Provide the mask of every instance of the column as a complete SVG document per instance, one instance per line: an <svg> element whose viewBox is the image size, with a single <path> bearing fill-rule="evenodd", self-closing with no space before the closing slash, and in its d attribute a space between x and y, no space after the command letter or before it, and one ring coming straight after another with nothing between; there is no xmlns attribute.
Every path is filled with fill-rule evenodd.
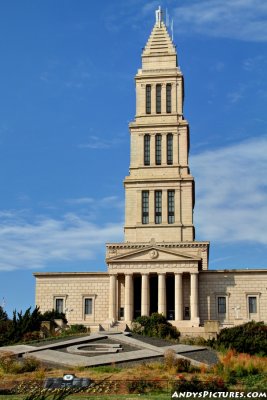
<svg viewBox="0 0 267 400"><path fill-rule="evenodd" d="M141 315L144 316L149 316L150 300L150 296L149 279L149 275L148 273L146 274L142 274L142 281L141 286L142 284L141 293Z"/></svg>
<svg viewBox="0 0 267 400"><path fill-rule="evenodd" d="M166 318L166 277L165 273L159 273L158 276L158 313L162 313Z"/></svg>
<svg viewBox="0 0 267 400"><path fill-rule="evenodd" d="M162 155L162 165L167 165L167 134L163 133L165 134L162 134L162 149L161 147Z"/></svg>
<svg viewBox="0 0 267 400"><path fill-rule="evenodd" d="M167 224L168 222L168 201L167 190L163 189L165 190L162 190L162 222L163 224Z"/></svg>
<svg viewBox="0 0 267 400"><path fill-rule="evenodd" d="M143 167L144 165L144 136L146 135L142 134L141 136L141 133L138 137L139 147L138 145L139 153L139 168L140 166ZM132 144L131 145L132 147Z"/></svg>
<svg viewBox="0 0 267 400"><path fill-rule="evenodd" d="M180 182L179 184L179 188L178 186L175 190L175 223L181 223L181 191Z"/></svg>
<svg viewBox="0 0 267 400"><path fill-rule="evenodd" d="M176 82L172 84L172 100L171 98L172 104L172 112L180 114L177 99L179 89L178 82Z"/></svg>
<svg viewBox="0 0 267 400"><path fill-rule="evenodd" d="M154 199L155 195L154 190L150 190L149 193L149 224L154 224L155 222L155 203Z"/></svg>
<svg viewBox="0 0 267 400"><path fill-rule="evenodd" d="M156 86L155 84L151 84L151 114L156 114Z"/></svg>
<svg viewBox="0 0 267 400"><path fill-rule="evenodd" d="M113 275L110 275L109 295L109 319L113 321L117 320L116 319L116 287L117 277L115 274L111 274Z"/></svg>
<svg viewBox="0 0 267 400"><path fill-rule="evenodd" d="M161 113L164 114L166 113L166 84L164 84L166 83L162 84L161 89Z"/></svg>
<svg viewBox="0 0 267 400"><path fill-rule="evenodd" d="M132 321L133 317L133 275L131 274L125 274L125 321Z"/></svg>
<svg viewBox="0 0 267 400"><path fill-rule="evenodd" d="M179 152L178 145L179 147L178 138L178 133L174 133L173 136L173 165L178 165L179 163Z"/></svg>
<svg viewBox="0 0 267 400"><path fill-rule="evenodd" d="M183 297L182 278L182 273L176 273L175 276L175 320L178 321L183 320Z"/></svg>
<svg viewBox="0 0 267 400"><path fill-rule="evenodd" d="M190 276L190 302L191 316L191 320L198 318L198 273L191 273Z"/></svg>
<svg viewBox="0 0 267 400"><path fill-rule="evenodd" d="M136 194L137 198L137 214L136 216L137 224L141 224L142 222L142 192L141 190L137 190Z"/></svg>
<svg viewBox="0 0 267 400"><path fill-rule="evenodd" d="M151 134L150 137L150 164L151 166L155 166L155 134Z"/></svg>

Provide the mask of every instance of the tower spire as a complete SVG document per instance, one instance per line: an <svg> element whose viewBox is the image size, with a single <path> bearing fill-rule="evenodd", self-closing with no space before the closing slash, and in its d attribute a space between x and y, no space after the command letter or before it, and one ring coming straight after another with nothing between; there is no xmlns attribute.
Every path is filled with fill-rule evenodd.
<svg viewBox="0 0 267 400"><path fill-rule="evenodd" d="M163 19L163 13L160 5L159 8L155 11L156 17L156 25L159 27L161 27L161 23Z"/></svg>

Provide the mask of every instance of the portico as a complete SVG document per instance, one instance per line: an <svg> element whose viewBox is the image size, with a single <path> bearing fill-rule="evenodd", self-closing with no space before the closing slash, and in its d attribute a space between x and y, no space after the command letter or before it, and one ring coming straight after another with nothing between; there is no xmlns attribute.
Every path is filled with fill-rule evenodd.
<svg viewBox="0 0 267 400"><path fill-rule="evenodd" d="M123 264L118 264L119 258L116 259L116 263L109 260L110 273L109 298L110 298L109 319L111 321L123 320L127 323L131 323L137 316L148 316L155 312L161 313L174 324L178 326L199 326L198 281L198 262L192 260L189 262L171 263L160 263L162 256L160 250L157 255L158 259L156 263L146 264L141 264L140 256L138 263L129 264L125 259ZM141 258L145 258L144 253Z"/></svg>

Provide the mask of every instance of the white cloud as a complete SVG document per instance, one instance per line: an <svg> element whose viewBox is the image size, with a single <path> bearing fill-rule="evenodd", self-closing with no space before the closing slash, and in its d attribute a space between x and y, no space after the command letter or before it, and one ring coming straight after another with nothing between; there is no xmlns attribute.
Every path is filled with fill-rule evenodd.
<svg viewBox="0 0 267 400"><path fill-rule="evenodd" d="M204 0L200 1L190 1L187 5L174 8L175 22L176 20L175 30L178 32L193 32L203 34L214 37L230 38L248 41L257 41L262 42L267 41L267 2L260 0Z"/></svg>
<svg viewBox="0 0 267 400"><path fill-rule="evenodd" d="M114 137L108 140L108 139L103 138L96 136L91 136L90 135L89 140L87 143L79 144L78 146L79 148L88 149L97 149L95 150L102 149L106 149L117 146L124 142L124 138L122 137Z"/></svg>
<svg viewBox="0 0 267 400"><path fill-rule="evenodd" d="M197 236L204 240L216 240L222 242L244 242L249 241L261 244L267 245L267 231L266 227L267 215L267 185L266 181L267 161L267 137L256 137L251 140L223 148L205 152L191 157L192 172L196 179L196 198L195 221Z"/></svg>
<svg viewBox="0 0 267 400"><path fill-rule="evenodd" d="M123 231L121 223L109 224L107 223L102 226L94 224L84 216L73 213L66 214L57 219L53 218L36 216L30 220L26 217L23 219L21 215L14 212L8 214L8 220L0 215L0 271L20 269L36 269L41 268L51 262L55 263L65 261L77 262L77 267L80 260L89 260L94 258L99 250L103 250L106 242L117 241L122 240L122 233Z"/></svg>

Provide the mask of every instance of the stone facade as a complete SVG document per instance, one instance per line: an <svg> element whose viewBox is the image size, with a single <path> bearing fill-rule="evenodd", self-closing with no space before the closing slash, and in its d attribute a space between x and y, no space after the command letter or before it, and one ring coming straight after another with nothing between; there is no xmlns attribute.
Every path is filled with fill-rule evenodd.
<svg viewBox="0 0 267 400"><path fill-rule="evenodd" d="M129 125L131 141L130 174L124 179L125 193L125 241L121 243L108 243L106 249L107 273L36 273L36 303L42 311L56 308L66 312L69 323L81 323L92 326L94 325L111 326L115 324L130 324L137 315L149 315L153 312L162 313L175 325L181 329L194 329L199 332L200 326L208 320L218 320L222 326L229 326L251 320L267 320L267 270L236 270L208 271L209 242L196 242L193 221L194 197L194 180L189 167L189 126L183 114L183 75L178 65L176 50L158 9L156 23L142 54L142 68L138 70L136 77L136 115L134 121Z"/></svg>

